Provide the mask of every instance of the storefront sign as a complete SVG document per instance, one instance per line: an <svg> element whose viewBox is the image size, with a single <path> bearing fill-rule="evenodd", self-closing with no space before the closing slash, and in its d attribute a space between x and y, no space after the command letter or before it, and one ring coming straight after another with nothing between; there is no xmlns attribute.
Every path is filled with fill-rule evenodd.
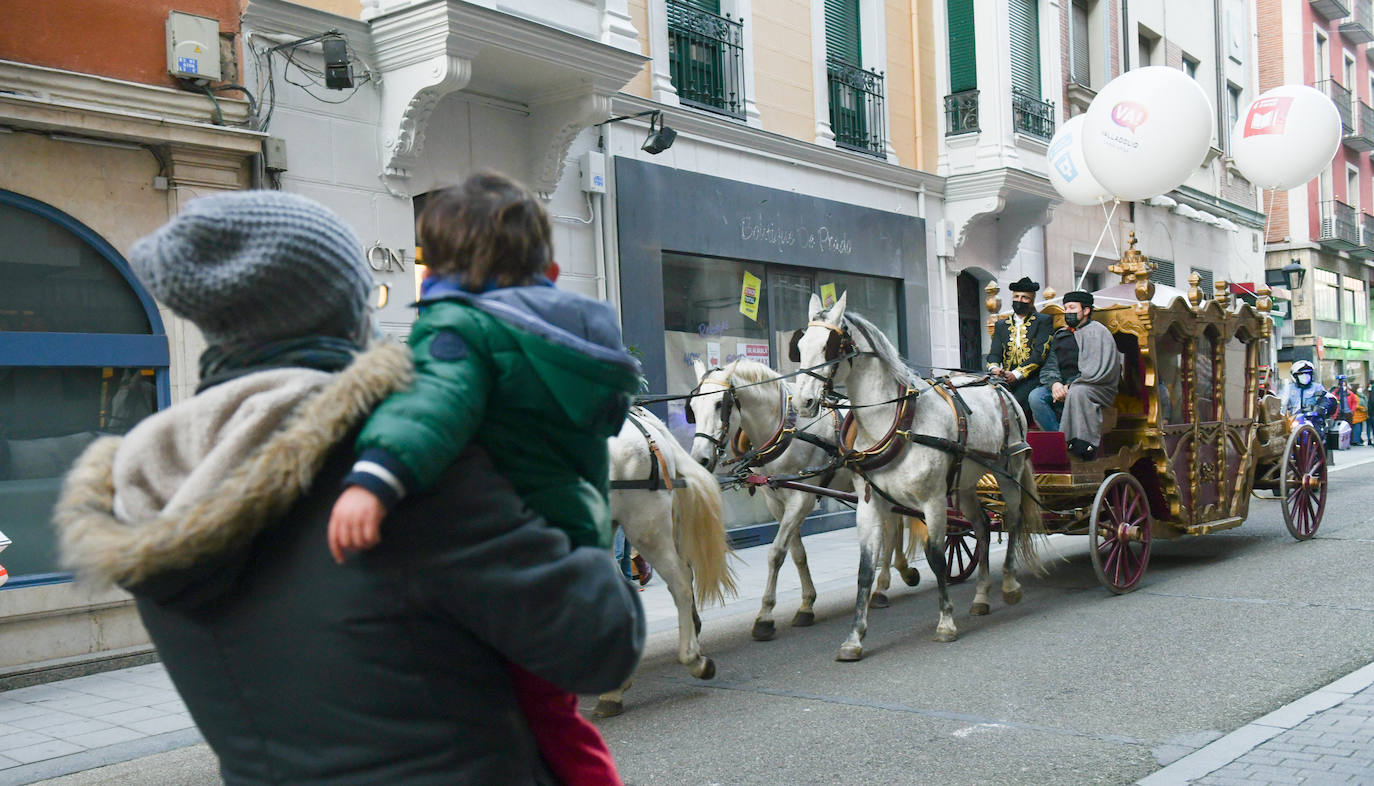
<svg viewBox="0 0 1374 786"><path fill-rule="evenodd" d="M746 271L743 275L739 312L751 320L757 321L761 283L761 279Z"/></svg>
<svg viewBox="0 0 1374 786"><path fill-rule="evenodd" d="M745 215L739 221L741 240L772 246L779 250L785 250L792 247L821 253L848 256L854 254L854 244L847 234L824 225L814 228L803 224L783 225L767 221L760 215Z"/></svg>
<svg viewBox="0 0 1374 786"><path fill-rule="evenodd" d="M741 342L737 344L738 356L743 359L759 362L767 365L769 362L769 347L767 343Z"/></svg>

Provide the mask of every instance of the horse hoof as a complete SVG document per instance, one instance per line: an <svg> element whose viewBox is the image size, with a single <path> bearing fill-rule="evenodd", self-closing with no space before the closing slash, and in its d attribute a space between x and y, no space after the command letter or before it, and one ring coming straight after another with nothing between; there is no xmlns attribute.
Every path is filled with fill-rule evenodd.
<svg viewBox="0 0 1374 786"><path fill-rule="evenodd" d="M899 571L901 577L904 583L910 587L915 587L919 585L921 578L920 572L915 568L909 567Z"/></svg>
<svg viewBox="0 0 1374 786"><path fill-rule="evenodd" d="M942 642L952 642L957 640L958 636L957 631L947 630L943 630L937 629L934 638L935 641Z"/></svg>
<svg viewBox="0 0 1374 786"><path fill-rule="evenodd" d="M870 602L870 608L884 609L890 607L890 600L884 593L878 592L872 595Z"/></svg>
<svg viewBox="0 0 1374 786"><path fill-rule="evenodd" d="M1018 589L1016 590L1003 592L1003 600L1008 605L1014 605L1018 603L1022 600L1023 595L1022 590Z"/></svg>
<svg viewBox="0 0 1374 786"><path fill-rule="evenodd" d="M775 624L771 619L767 621L756 621L751 632L752 638L757 641L768 641L773 639L776 635Z"/></svg>
<svg viewBox="0 0 1374 786"><path fill-rule="evenodd" d="M704 680L708 680L713 679L716 674L716 668L712 659L704 656L700 660L698 666L692 672L695 677Z"/></svg>
<svg viewBox="0 0 1374 786"><path fill-rule="evenodd" d="M622 714L624 709L623 702L604 699L598 701L593 713L596 717L603 718L613 717Z"/></svg>
<svg viewBox="0 0 1374 786"><path fill-rule="evenodd" d="M990 607L988 603L973 603L970 610L970 614L976 616L988 615L990 611Z"/></svg>
<svg viewBox="0 0 1374 786"><path fill-rule="evenodd" d="M815 614L811 611L802 611L800 610L796 612L792 621L792 626L797 627L808 627L814 625L815 621Z"/></svg>
<svg viewBox="0 0 1374 786"><path fill-rule="evenodd" d="M844 644L841 648L835 659L839 662L855 662L862 659L863 649L861 645Z"/></svg>

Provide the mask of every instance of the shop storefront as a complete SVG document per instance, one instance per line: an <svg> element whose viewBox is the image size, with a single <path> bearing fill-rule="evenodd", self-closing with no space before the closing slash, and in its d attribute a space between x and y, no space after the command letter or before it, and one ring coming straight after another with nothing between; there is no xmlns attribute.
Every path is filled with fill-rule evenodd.
<svg viewBox="0 0 1374 786"><path fill-rule="evenodd" d="M50 520L63 474L89 442L105 434L122 434L144 417L170 404L168 341L156 306L135 280L119 253L97 234L55 207L0 189L0 372L0 530L15 542L2 556L14 587L62 580Z"/></svg>
<svg viewBox="0 0 1374 786"><path fill-rule="evenodd" d="M797 368L786 358L789 335L808 321L807 305L813 292L827 301L847 294L847 307L873 321L915 364L928 364L931 357L924 220L617 157L615 173L622 320L626 341L642 358L651 391L684 392L695 386L694 359L712 366L747 357L785 372ZM737 493L727 499L729 527L744 527L771 519L759 500ZM685 423L681 402L673 402L663 409L670 427L687 445L694 429Z"/></svg>

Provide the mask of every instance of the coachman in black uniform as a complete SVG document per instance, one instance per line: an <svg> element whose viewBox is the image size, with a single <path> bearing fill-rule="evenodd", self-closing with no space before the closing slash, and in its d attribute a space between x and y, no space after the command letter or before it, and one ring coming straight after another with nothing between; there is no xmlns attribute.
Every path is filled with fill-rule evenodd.
<svg viewBox="0 0 1374 786"><path fill-rule="evenodd" d="M1028 423L1033 421L1028 397L1038 384L1038 374L1049 353L1049 343L1054 331L1052 318L1037 312L1034 305L1035 294L1041 287L1026 276L1011 284L1013 314L1000 317L994 327L990 351L986 357L987 368L993 378L1007 384L1022 408Z"/></svg>

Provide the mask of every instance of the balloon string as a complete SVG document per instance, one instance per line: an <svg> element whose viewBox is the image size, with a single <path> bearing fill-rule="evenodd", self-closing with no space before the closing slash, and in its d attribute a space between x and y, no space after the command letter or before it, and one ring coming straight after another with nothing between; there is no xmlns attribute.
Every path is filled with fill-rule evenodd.
<svg viewBox="0 0 1374 786"><path fill-rule="evenodd" d="M1078 280L1075 290L1081 289L1083 282L1095 261L1097 252L1111 228L1111 221L1120 203L1119 199L1114 201L1111 211L1107 214L1103 229L1083 271ZM1104 213L1106 212L1104 203ZM1113 241L1115 245L1115 239Z"/></svg>

